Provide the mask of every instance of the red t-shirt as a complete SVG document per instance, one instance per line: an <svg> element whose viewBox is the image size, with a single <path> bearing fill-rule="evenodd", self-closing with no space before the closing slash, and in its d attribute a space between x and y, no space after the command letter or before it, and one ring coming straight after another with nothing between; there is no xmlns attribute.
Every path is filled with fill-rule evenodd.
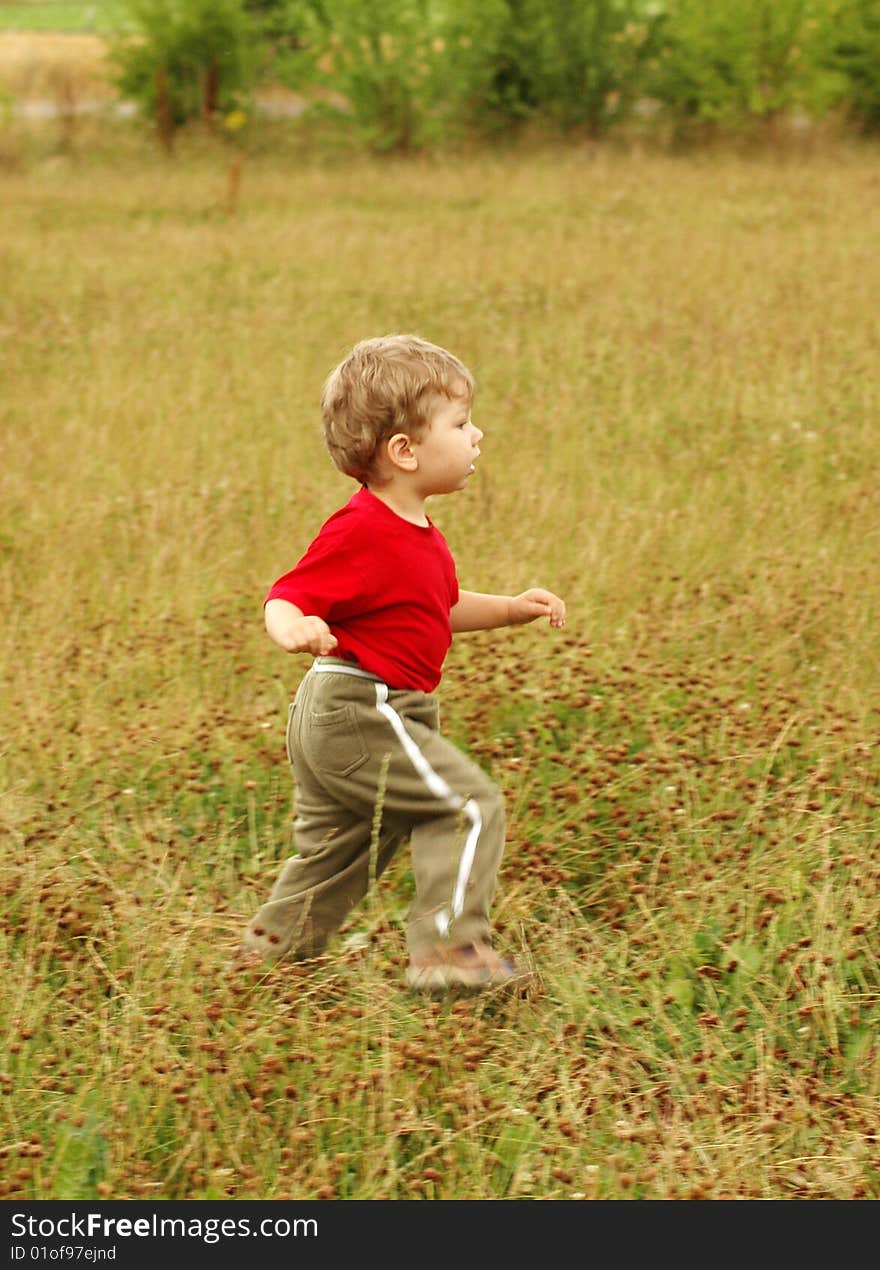
<svg viewBox="0 0 880 1270"><path fill-rule="evenodd" d="M297 565L274 583L266 599L284 599L308 615L322 617L339 643L332 655L352 659L394 688L431 692L440 681L443 661L452 640L450 609L458 602L459 592L454 561L442 533L432 524L422 527L403 519L363 487L327 520Z"/></svg>

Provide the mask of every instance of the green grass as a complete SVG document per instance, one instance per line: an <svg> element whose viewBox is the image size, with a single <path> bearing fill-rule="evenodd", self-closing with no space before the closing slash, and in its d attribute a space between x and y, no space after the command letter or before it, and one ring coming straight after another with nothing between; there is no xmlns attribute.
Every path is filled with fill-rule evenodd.
<svg viewBox="0 0 880 1270"><path fill-rule="evenodd" d="M128 23L123 5L115 0L94 0L90 3L67 3L62 0L25 0L24 3L0 3L0 31L30 31L37 32L115 34L125 29Z"/></svg>
<svg viewBox="0 0 880 1270"><path fill-rule="evenodd" d="M662 157L578 149L381 162L285 146L247 156L236 214L225 210L228 155L190 139L170 164L120 133L114 145L77 133L65 152L36 142L6 171L0 230L4 461L0 473L2 947L0 1189L4 1198L395 1197L880 1197L878 1017L878 437L876 155L856 147L812 155ZM444 726L504 787L510 829L495 911L499 944L529 958L542 982L526 999L415 1000L401 985L409 876L402 857L318 964L240 975L223 966L288 851L292 800L282 748L286 704L306 666L271 646L261 627L261 597L351 488L328 464L315 407L323 376L358 337L408 328L453 348L476 372L483 458L468 492L433 505L468 588L499 592L543 583L567 598L569 626L458 637L440 690Z"/></svg>

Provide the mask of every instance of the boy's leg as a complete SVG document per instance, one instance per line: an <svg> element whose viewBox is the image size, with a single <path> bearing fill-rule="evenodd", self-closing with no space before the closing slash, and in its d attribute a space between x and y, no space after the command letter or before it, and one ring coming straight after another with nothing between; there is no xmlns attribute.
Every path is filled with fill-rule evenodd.
<svg viewBox="0 0 880 1270"><path fill-rule="evenodd" d="M325 701L313 699L314 680L307 675L289 712L285 746L296 788L296 816L292 832L297 853L285 863L269 897L249 923L244 938L244 946L272 961L291 951L301 957L318 955L355 905L366 895L372 881L382 874L406 834L406 826L386 822L374 829L375 780L371 805L343 804L336 800L303 752L302 733L308 734L310 718L327 719L332 712L324 710ZM321 738L332 743L333 734L338 732L338 758L330 757L329 764L344 770L350 762L349 739L344 723L342 729L318 723Z"/></svg>
<svg viewBox="0 0 880 1270"><path fill-rule="evenodd" d="M249 924L245 936L245 946L257 950L267 959L276 959L291 951L302 957L314 956L320 953L351 910L366 895L372 880L380 876L389 863L403 836L398 829L381 833L371 853L371 828L364 818L333 807L327 807L322 818L316 817L305 824L299 819L294 831L298 853L286 862L268 899Z"/></svg>
<svg viewBox="0 0 880 1270"><path fill-rule="evenodd" d="M436 700L420 692L392 691L376 680L333 671L329 665L324 673L315 668L302 682L288 729L288 749L296 784L295 842L300 854L287 863L270 897L247 928L246 945L275 958L292 948L304 955L320 950L351 908L366 893L370 876L370 847L376 822L380 824L375 872L378 877L404 836L411 834L417 896L408 919L407 941L411 958L427 955L439 945L463 945L488 939L489 909L504 843L503 801L499 791L481 770L439 734Z"/></svg>
<svg viewBox="0 0 880 1270"><path fill-rule="evenodd" d="M504 810L502 796L487 775L438 732L437 701L421 692L389 691L384 684L354 679L348 686L349 730L356 734L369 759L341 776L324 763L320 773L323 787L334 799L371 816L380 798L383 825L409 826L416 898L408 918L407 941L411 958L423 956L441 944L458 945L486 941L489 936L489 910L504 846ZM308 753L315 730L304 747Z"/></svg>

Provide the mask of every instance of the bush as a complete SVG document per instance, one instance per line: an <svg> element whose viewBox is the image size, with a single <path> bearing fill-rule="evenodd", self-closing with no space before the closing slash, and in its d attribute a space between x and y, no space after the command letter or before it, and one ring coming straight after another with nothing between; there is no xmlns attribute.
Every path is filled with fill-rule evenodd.
<svg viewBox="0 0 880 1270"><path fill-rule="evenodd" d="M880 0L844 0L829 7L822 25L822 65L837 74L839 87L834 96L836 104L844 106L852 119L866 132L880 132Z"/></svg>
<svg viewBox="0 0 880 1270"><path fill-rule="evenodd" d="M534 35L533 90L541 108L565 129L584 127L597 136L626 119L638 93L643 65L652 53L657 20L641 0L542 0L527 0Z"/></svg>
<svg viewBox="0 0 880 1270"><path fill-rule="evenodd" d="M372 149L412 149L437 138L441 101L439 66L443 60L444 46L432 0L293 0L286 8L287 45L276 47L275 73L292 88L318 91L312 102L319 109L349 118L360 136Z"/></svg>
<svg viewBox="0 0 880 1270"><path fill-rule="evenodd" d="M447 91L447 126L492 136L516 126L536 112L539 106L533 75L533 34L527 14L529 0L489 0L477 6L467 0L450 0L445 9L440 38L446 55L443 81Z"/></svg>
<svg viewBox="0 0 880 1270"><path fill-rule="evenodd" d="M646 13L645 0L493 0L476 7L464 0L447 5L453 84L465 86L461 96L469 119L482 129L493 131L532 116L547 119L567 131L579 127L597 135L626 117L636 94L641 66L650 51L654 22Z"/></svg>
<svg viewBox="0 0 880 1270"><path fill-rule="evenodd" d="M843 103L866 130L880 129L880 0L603 0L322 0L131 0L142 39L125 44L119 55L122 90L139 101L169 135L186 119L236 107L255 81L258 49L264 54L261 68L352 128L360 140L377 150L412 150L457 135L499 136L530 120L600 136L628 120L637 104L654 101L679 133L749 129L801 106L812 114Z"/></svg>
<svg viewBox="0 0 880 1270"><path fill-rule="evenodd" d="M702 124L737 127L755 119L768 118L790 109L808 96L809 62L804 50L815 0L711 0L674 0L660 17L659 52L649 70L645 88L679 125Z"/></svg>
<svg viewBox="0 0 880 1270"><path fill-rule="evenodd" d="M162 140L170 146L174 132L188 120L201 117L210 125L218 114L240 109L253 87L257 66L257 28L245 11L241 0L129 0L128 9L137 35L119 40L112 52L117 84L123 96L135 101L147 117L155 121Z"/></svg>
<svg viewBox="0 0 880 1270"><path fill-rule="evenodd" d="M317 87L353 120L362 137L377 148L409 148L457 132L472 130L495 135L532 117L553 121L566 130L582 126L597 134L625 116L636 93L641 67L651 46L652 19L645 19L645 0L486 0L477 6L470 0L329 0L290 0L285 9L288 33L295 32L287 57L278 61L287 83L298 88ZM278 4L258 0L273 9L278 31Z"/></svg>

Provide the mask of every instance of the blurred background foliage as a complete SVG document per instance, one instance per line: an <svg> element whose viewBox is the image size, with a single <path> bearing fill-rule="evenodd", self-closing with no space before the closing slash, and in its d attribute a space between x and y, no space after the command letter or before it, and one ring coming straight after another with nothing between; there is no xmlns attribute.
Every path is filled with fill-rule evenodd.
<svg viewBox="0 0 880 1270"><path fill-rule="evenodd" d="M632 119L635 113L659 115L680 130L696 123L741 129L794 109L817 114L844 105L861 128L880 128L880 1L848 0L839 4L802 0L672 0L665 4L633 0L462 0L290 0L225 0L220 6L200 0L137 0L136 15L146 43L133 45L132 61L163 56L192 82L192 59L172 60L171 39L198 48L198 32L207 58L222 20L228 50L261 43L266 54L261 64L241 54L224 64L232 92L252 86L262 70L307 93L317 88L316 108L343 113L368 143L379 148L410 148L463 132L494 134L534 119L598 135ZM129 93L136 83L130 76L122 85Z"/></svg>
<svg viewBox="0 0 880 1270"><path fill-rule="evenodd" d="M866 134L880 131L880 0L625 0L370 0L124 0L98 0L90 5L54 2L0 5L0 24L110 33L116 87L165 138L188 121L248 110L259 87L271 82L299 93L309 114L331 117L356 138L376 150L409 150L468 137L488 138L515 134L527 125L596 137L627 127L658 132L674 140L765 131L781 119L806 122L833 114Z"/></svg>

